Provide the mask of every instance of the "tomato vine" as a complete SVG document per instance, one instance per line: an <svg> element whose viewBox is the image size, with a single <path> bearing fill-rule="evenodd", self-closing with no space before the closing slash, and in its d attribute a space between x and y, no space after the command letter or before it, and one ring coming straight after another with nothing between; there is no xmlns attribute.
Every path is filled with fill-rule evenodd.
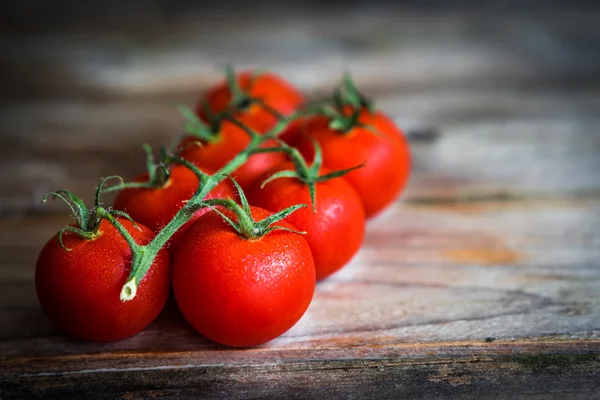
<svg viewBox="0 0 600 400"><path fill-rule="evenodd" d="M205 197L222 181L247 161L248 157L254 154L269 151L279 151L288 153L298 166L305 161L300 154L285 145L261 148L262 144L277 137L291 122L303 117L320 113L322 107L316 106L295 113L287 117L281 117L274 127L268 133L260 134L238 120L229 113L221 113L220 118L226 119L237 125L249 134L251 139L249 144L228 163L212 175L206 174L193 164L173 154L163 154L163 163L168 164L175 163L184 165L196 174L200 183L196 192L165 227L157 233L155 238L149 243L143 246L133 244L131 249L133 255L131 272L126 283L121 290L120 297L122 301L130 301L135 297L138 285L147 273L155 257L179 228L189 221L193 214L201 208L221 205L236 211L231 201L225 201L219 202L215 200L204 201ZM122 228L117 220L113 219L110 222L123 234L127 241L133 243L129 234ZM201 132L206 126L198 119L193 119L194 129ZM294 211L300 207L293 207L285 210L288 214ZM189 117L189 113L184 111L184 116ZM128 184L123 184L123 189ZM189 125L187 129L192 129Z"/></svg>
<svg viewBox="0 0 600 400"><path fill-rule="evenodd" d="M247 146L231 160L213 174L207 174L193 163L179 156L177 152L161 149L161 161L155 164L150 145L143 145L147 155L148 182L126 182L118 177L113 176L102 180L98 188L95 207L89 213L81 200L66 191L50 192L43 198L44 202L49 194L59 197L71 206L79 227L65 227L58 234L62 245L62 233L68 231L75 233L83 238L92 239L101 219L105 219L117 229L131 247L132 261L130 274L120 293L120 299L125 302L135 298L138 286L148 272L156 256L174 234L201 208L220 206L228 209L237 215L239 223L233 227L243 236L251 239L259 229L261 235L275 228L269 225L283 218L304 205L291 206L261 224L247 218L248 211L242 190L236 183L242 202L242 208L230 199L205 199L212 190L255 154L270 152L284 152L292 162L295 169L281 171L270 177L263 185L276 178L291 177L298 179L308 186L313 212L316 212L316 183L344 175L363 166L364 163L319 176L323 155L318 144L313 138L314 158L310 166L298 150L277 138L291 124L304 118L320 115L328 118L330 129L346 132L356 126L364 126L358 120L360 110L365 109L373 113L373 103L359 92L349 74L344 74L341 87L337 88L329 99L308 104L305 108L285 116L278 112L260 99L252 97L239 86L232 68L227 67L225 71L227 85L231 94L230 105L214 114L206 102L202 105L208 122L204 122L195 112L186 107L180 107L179 111L184 118L184 132L198 138L198 142L188 143L187 146L209 144L214 141L223 121L228 121L245 131L251 138ZM191 170L199 179L198 189L188 201L147 245L136 244L131 235L115 217L131 218L125 213L100 207L98 198L106 179L119 178L121 183L104 190L115 191L127 188L158 188L169 180L169 168L170 164L180 164ZM278 120L268 132L258 132L234 116L256 103ZM351 110L350 116L345 112L349 106ZM252 79L258 78L256 73Z"/></svg>

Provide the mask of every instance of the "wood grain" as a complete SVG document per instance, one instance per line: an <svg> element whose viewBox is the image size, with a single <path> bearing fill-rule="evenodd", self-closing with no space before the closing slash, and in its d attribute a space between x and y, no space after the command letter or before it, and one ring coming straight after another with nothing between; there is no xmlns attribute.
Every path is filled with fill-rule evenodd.
<svg viewBox="0 0 600 400"><path fill-rule="evenodd" d="M138 398L158 397L163 398L212 398L224 396L231 398L273 397L280 398L294 397L315 398L322 396L337 398L347 398L349 394L358 398L375 398L395 396L405 396L413 398L427 398L444 396L505 398L513 394L530 398L553 398L557 395L580 398L593 398L597 394L599 369L597 353L583 350L577 354L543 353L557 348L546 344L540 345L509 346L521 350L518 355L497 356L508 351L505 345L486 345L492 356L460 356L461 352L470 353L478 347L448 346L444 355L429 355L427 359L413 358L411 349L397 348L397 354L386 359L366 360L359 363L340 359L325 361L320 357L315 360L287 360L278 358L276 354L268 354L276 360L257 366L256 359L264 353L259 351L250 362L231 363L229 354L223 355L228 365L216 366L207 365L202 359L203 353L188 353L184 360L173 360L178 364L171 366L131 368L120 365L120 360L106 360L114 367L109 369L94 369L93 356L90 370L41 375L26 373L17 378L8 378L5 382L8 394L30 398L44 395L79 396ZM286 350L285 355L295 354Z"/></svg>
<svg viewBox="0 0 600 400"><path fill-rule="evenodd" d="M518 13L460 9L437 12L369 4L313 13L303 10L289 14L221 11L183 13L154 0L134 24L123 24L134 8L115 14L105 5L93 22L71 14L61 26L54 20L26 26L28 34L16 33L11 24L3 26L0 66L9 82L0 94L0 396L4 398L469 398L594 399L600 392L600 134L600 55L595 44L600 32L596 14L585 8L530 5ZM407 190L390 209L370 221L362 249L343 270L317 285L314 301L301 321L281 337L254 349L232 350L208 341L188 326L172 298L161 316L141 334L117 343L104 344L75 341L55 330L38 306L33 279L37 253L44 243L70 219L60 203L39 204L44 191L67 188L89 200L100 177L118 173L130 178L143 169L142 143L169 144L181 131L174 104L193 104L205 88L221 76L220 69L228 61L240 67L268 65L313 96L323 95L348 66L363 89L404 128L411 142L414 170ZM43 14L44 6L40 5L28 11Z"/></svg>
<svg viewBox="0 0 600 400"><path fill-rule="evenodd" d="M594 119L588 119L585 123L569 118L516 118L501 124L494 120L485 119L478 122L448 122L440 125L443 130L438 139L431 143L416 142L412 145L414 172L404 199L408 201L447 201L502 198L542 198L568 196L594 196L600 193L600 182L595 172L600 170L600 137L594 127ZM40 199L46 191L67 188L89 201L101 176L119 174L128 179L144 171L144 156L140 143L147 142L155 146L169 143L178 137L180 120L171 108L164 106L118 106L92 107L91 111L81 107L75 116L75 111L46 109L47 114L35 113L40 121L29 121L11 137L4 137L5 145L0 148L0 184L5 189L0 195L0 213L53 212L63 210L60 203L41 204Z"/></svg>
<svg viewBox="0 0 600 400"><path fill-rule="evenodd" d="M598 390L600 362L600 267L600 200L594 200L457 203L439 206L400 203L369 223L367 239L360 253L344 270L318 285L316 295L307 313L298 324L281 337L256 349L241 351L228 350L201 337L187 325L172 302L156 323L135 337L113 344L93 344L72 340L55 331L37 305L32 279L36 251L65 218L39 216L2 219L1 255L17 250L20 255L4 259L1 268L0 348L7 394L29 396L53 394L80 396L101 390L107 397L126 394L141 397L157 394L164 396L216 396L221 389L244 397L275 395L306 387L306 396L343 396L346 392L412 395L438 393L501 395L505 381L514 384L515 393L540 394L564 391L568 383L579 385L579 395ZM23 241L26 232L37 232Z"/></svg>

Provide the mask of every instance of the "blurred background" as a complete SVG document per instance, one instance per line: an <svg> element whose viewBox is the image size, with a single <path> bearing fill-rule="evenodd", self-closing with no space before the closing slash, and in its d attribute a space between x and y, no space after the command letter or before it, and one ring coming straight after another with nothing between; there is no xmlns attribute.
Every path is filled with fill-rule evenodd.
<svg viewBox="0 0 600 400"><path fill-rule="evenodd" d="M100 177L117 173L129 177L143 170L141 143L166 144L179 133L181 120L176 111L176 104L192 105L207 87L222 77L223 66L229 62L238 68L266 67L284 76L312 96L327 93L346 69L352 73L360 88L392 116L413 140L415 171L405 201L475 197L516 197L546 195L559 191L577 195L598 189L599 177L581 171L600 171L598 128L600 120L600 1L460 1L358 1L328 2L153 0L100 2L21 0L1 3L0 67L4 81L0 96L0 212L4 215L26 214L63 209L61 204L40 205L40 197L47 191L66 187L89 200ZM536 164L530 164L532 151L536 156Z"/></svg>

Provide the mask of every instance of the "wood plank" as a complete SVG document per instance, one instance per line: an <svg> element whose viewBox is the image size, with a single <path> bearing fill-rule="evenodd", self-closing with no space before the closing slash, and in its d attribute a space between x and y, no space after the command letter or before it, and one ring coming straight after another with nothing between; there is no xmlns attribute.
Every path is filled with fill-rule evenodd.
<svg viewBox="0 0 600 400"><path fill-rule="evenodd" d="M438 108L424 109L427 99L437 98L436 94L400 100L382 100L382 107L393 113L396 109L398 124L413 129L428 128L422 122L427 119L440 133L434 140L424 142L413 136L412 144L414 172L403 199L410 201L459 200L463 199L571 196L598 196L600 184L595 172L600 170L600 137L597 133L597 118L589 116L534 116L538 112L546 113L543 104L553 104L545 95L531 96L532 115L514 116L505 120L501 116L514 113L507 96L494 105L487 96L465 98L464 106L453 109L440 103ZM0 183L5 190L0 195L0 209L1 213L50 212L61 211L59 203L41 204L40 199L46 191L67 188L89 200L100 177L117 173L129 178L142 171L144 165L141 144L146 142L155 146L171 143L180 133L180 118L170 105L120 102L105 104L72 104L15 106L6 110L4 144L0 150ZM472 119L461 120L457 115L475 113ZM579 111L584 112L586 97L575 97L581 100ZM556 108L564 110L564 103L556 97ZM589 97L590 110L598 100ZM481 111L489 116L476 117ZM528 104L526 96L520 105ZM420 108L424 119L418 118Z"/></svg>
<svg viewBox="0 0 600 400"><path fill-rule="evenodd" d="M520 12L406 12L406 8L349 5L334 12L247 15L237 12L171 14L164 19L161 1L153 1L146 16L136 15L136 24L125 23L133 8L115 18L103 7L101 23L39 24L29 35L13 34L0 37L0 46L8 56L0 61L10 83L0 94L0 141L0 398L146 398L150 397L183 398L289 398L597 398L600 386L600 159L598 124L600 55L594 45L600 31L594 11L530 6ZM201 91L221 76L219 70L226 61L241 67L266 65L293 81L311 96L321 95L348 65L361 85L410 135L415 169L407 192L390 209L370 222L362 250L343 270L318 285L313 303L301 321L283 336L255 349L230 350L204 339L188 326L172 299L160 317L142 333L116 344L78 342L57 332L39 308L32 279L37 253L48 238L70 220L61 204L38 204L44 191L68 187L88 200L99 177L119 172L129 178L144 166L140 143L166 144L178 134L180 121L172 105L193 102Z"/></svg>
<svg viewBox="0 0 600 400"><path fill-rule="evenodd" d="M0 196L1 214L58 211L58 205L40 206L39 199L45 191L63 187L87 196L101 175L119 173L129 177L141 170L140 143L167 144L179 130L179 120L172 106L176 103L192 104L202 89L221 77L219 69L226 60L240 66L269 65L311 94L322 92L336 80L345 66L350 65L359 82L407 131L433 129L442 133L438 142L414 144L415 172L405 197L406 201L426 201L487 198L508 198L597 195L598 182L593 172L599 168L600 145L596 134L600 59L584 39L600 33L593 14L579 10L489 14L473 12L430 13L406 12L403 8L337 10L308 18L306 14L291 14L284 18L267 15L250 19L237 14L227 16L236 29L222 30L223 20L190 14L153 30L132 27L127 33L107 27L101 33L84 25L69 30L8 37L0 41L10 58L0 61L6 65L14 90L2 91L11 101L4 105L0 117L3 122L0 181L5 189ZM535 167L530 167L530 157L536 157Z"/></svg>
<svg viewBox="0 0 600 400"><path fill-rule="evenodd" d="M345 336L376 329L403 342L424 342L440 340L482 339L487 336L507 339L522 336L568 335L564 337L597 338L599 333L600 272L598 268L600 231L600 203L595 200L552 201L482 203L454 207L400 204L369 223L367 238L359 254L345 269L319 285L314 302L304 320L284 337L320 339ZM9 312L22 309L28 313L30 334L48 327L37 306L32 281L36 253L50 235L66 222L65 218L49 217L16 218L2 219L2 291L1 302ZM17 324L0 326L0 336L7 340L2 346L5 352L23 351L9 344L26 333ZM448 328L429 336L423 334L440 322ZM139 348L140 343L134 339L121 344L127 348ZM533 324L507 323L514 319L537 321ZM37 234L27 236L34 228ZM54 348L51 341L45 348Z"/></svg>
<svg viewBox="0 0 600 400"><path fill-rule="evenodd" d="M70 31L62 32L58 27L40 34L7 36L0 44L11 57L1 61L11 80L2 95L12 98L88 96L102 99L111 96L155 96L170 93L188 93L196 87L204 87L220 77L222 65L233 62L240 67L267 66L283 74L306 91L321 91L339 78L341 70L350 67L362 84L383 87L390 85L405 90L476 84L483 86L521 85L557 82L565 86L597 83L600 58L590 39L600 34L594 13L578 10L508 13L463 12L427 13L411 12L401 8L350 8L324 11L318 15L302 13L247 15L239 13L187 13L167 22L158 17L149 27L140 23L126 24L122 15L119 27L103 26L102 30L92 28L90 23L82 24ZM44 64L44 71L36 67Z"/></svg>
<svg viewBox="0 0 600 400"><path fill-rule="evenodd" d="M229 351L199 336L184 321L173 302L149 328L133 338L110 344L83 343L57 333L38 307L32 282L36 253L49 236L67 221L65 217L49 216L0 218L0 351L2 388L0 394L25 398L47 395L83 396L100 391L108 397L160 395L170 397L230 395L244 397L288 395L302 389L306 397L341 396L351 390L364 394L393 395L488 395L492 397L510 393L533 397L561 393L592 399L600 384L600 207L599 200L571 200L420 204L400 203L369 223L366 241L357 257L343 270L318 285L314 301L301 321L285 335L256 349Z"/></svg>
<svg viewBox="0 0 600 400"><path fill-rule="evenodd" d="M413 356L413 349L399 346L395 354L384 360L365 360L360 363L337 359L325 362L316 360L286 360L269 353L273 361L257 367L253 361L214 366L204 364L202 352L189 355L184 359L174 359L175 366L132 368L122 364L122 357L106 360L103 364L112 366L101 370L90 369L68 373L50 373L46 374L26 373L5 377L2 393L18 398L35 398L51 396L113 398L117 396L128 398L212 398L216 397L239 398L271 397L282 398L297 396L304 398L347 398L348 394L362 398L402 397L417 398L429 398L433 397L458 398L470 397L503 398L514 396L522 398L565 398L592 399L597 395L600 367L598 357L598 343L574 354L544 354L556 346L545 344L520 346L517 354L500 356L460 356L461 351L471 351L485 346L469 345L449 346L438 356L425 361ZM502 353L511 354L516 346L487 345L485 349L494 354ZM259 350L251 357L261 357L263 352ZM73 359L55 361L72 363ZM91 364L97 361L90 357Z"/></svg>

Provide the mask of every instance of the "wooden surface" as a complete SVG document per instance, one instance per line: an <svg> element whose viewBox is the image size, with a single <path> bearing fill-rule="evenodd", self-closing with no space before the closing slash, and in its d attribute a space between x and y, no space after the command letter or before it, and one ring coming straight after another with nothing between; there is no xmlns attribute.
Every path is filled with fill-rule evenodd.
<svg viewBox="0 0 600 400"><path fill-rule="evenodd" d="M226 398L287 397L318 398L597 398L600 388L600 54L594 44L600 30L593 12L567 9L494 14L463 12L425 13L355 7L318 16L296 13L286 17L227 14L229 30L218 24L224 20L193 15L149 30L128 26L100 30L96 25L31 28L30 34L6 36L0 43L12 56L1 61L11 80L1 97L0 202L0 398L60 397L65 398ZM180 120L172 105L191 102L216 78L225 61L242 66L267 66L287 77L312 95L323 93L348 66L361 86L408 131L414 156L414 172L408 190L394 206L370 222L363 249L345 269L318 285L314 300L303 319L282 337L252 350L231 350L203 339L187 325L172 302L149 329L128 340L110 344L83 343L57 333L38 306L32 278L38 250L69 218L60 203L39 204L46 190L69 188L89 200L99 177L117 173L130 177L143 169L141 143L164 144L178 135Z"/></svg>

